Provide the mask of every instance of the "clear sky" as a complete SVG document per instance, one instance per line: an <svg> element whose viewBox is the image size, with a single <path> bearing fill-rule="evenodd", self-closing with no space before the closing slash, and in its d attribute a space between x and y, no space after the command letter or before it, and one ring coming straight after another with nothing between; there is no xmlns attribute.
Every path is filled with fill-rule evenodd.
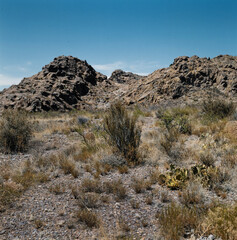
<svg viewBox="0 0 237 240"><path fill-rule="evenodd" d="M18 83L24 77L30 76L40 71L42 67L52 61L54 57L61 55L71 55L86 61L103 74L110 75L113 70L120 68L124 70L142 74L150 73L159 68L169 66L175 57L197 55L201 57L214 57L221 54L237 55L237 0L0 0L0 86Z"/></svg>

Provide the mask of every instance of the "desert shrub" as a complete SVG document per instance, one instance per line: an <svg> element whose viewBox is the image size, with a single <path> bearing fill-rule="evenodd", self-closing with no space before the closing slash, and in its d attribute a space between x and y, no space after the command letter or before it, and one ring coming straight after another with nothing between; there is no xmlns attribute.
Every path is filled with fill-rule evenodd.
<svg viewBox="0 0 237 240"><path fill-rule="evenodd" d="M140 205L138 201L134 199L133 198L130 202L131 205L133 209L139 209Z"/></svg>
<svg viewBox="0 0 237 240"><path fill-rule="evenodd" d="M221 205L214 208L209 209L205 220L202 225L203 228L207 234L213 234L218 237L219 237L223 240L232 240L237 239L237 202L234 206L229 206Z"/></svg>
<svg viewBox="0 0 237 240"><path fill-rule="evenodd" d="M79 173L76 167L76 165L74 161L72 159L68 158L64 155L62 155L59 160L59 164L65 175L66 174L70 174L74 177L77 178L79 175Z"/></svg>
<svg viewBox="0 0 237 240"><path fill-rule="evenodd" d="M50 186L49 190L50 192L56 194L54 195L58 195L61 194L65 192L65 186L60 183L56 183L58 184L54 184Z"/></svg>
<svg viewBox="0 0 237 240"><path fill-rule="evenodd" d="M138 148L140 143L141 131L136 125L137 118L133 116L129 115L128 111L125 108L121 103L114 103L110 108L107 115L104 120L105 129L109 136L109 142L113 144L122 154L128 162L138 163L139 159L138 152Z"/></svg>
<svg viewBox="0 0 237 240"><path fill-rule="evenodd" d="M188 183L184 190L179 194L180 200L180 202L186 206L188 206L194 204L201 204L203 201L203 195L201 191L199 190L203 187L197 182L192 182Z"/></svg>
<svg viewBox="0 0 237 240"><path fill-rule="evenodd" d="M0 143L6 152L20 152L25 151L28 147L29 142L32 136L32 125L28 119L27 115L24 113L19 111L11 110L7 110L3 112L2 117L0 121Z"/></svg>
<svg viewBox="0 0 237 240"><path fill-rule="evenodd" d="M214 166L215 160L213 156L209 153L203 153L201 154L200 155L199 160L201 164L202 164L209 167L210 166Z"/></svg>
<svg viewBox="0 0 237 240"><path fill-rule="evenodd" d="M97 214L95 213L97 212L94 212L85 208L86 209L82 209L77 212L76 216L79 222L81 222L85 224L90 228L97 227L95 228L99 227L100 223L100 220Z"/></svg>
<svg viewBox="0 0 237 240"><path fill-rule="evenodd" d="M141 193L145 191L145 185L144 178L139 178L141 179L135 178L133 178L133 182L131 186L132 186L132 187L136 193Z"/></svg>
<svg viewBox="0 0 237 240"><path fill-rule="evenodd" d="M215 120L222 119L229 116L233 114L235 109L233 102L230 102L222 99L216 98L217 99L211 98L207 99L209 100L204 100L201 107L204 114L205 119L208 120L212 121Z"/></svg>
<svg viewBox="0 0 237 240"><path fill-rule="evenodd" d="M108 193L113 193L117 198L119 200L125 199L127 195L127 191L121 179L117 179L119 180L116 180L104 182L103 187L105 192Z"/></svg>
<svg viewBox="0 0 237 240"><path fill-rule="evenodd" d="M22 191L21 185L16 184L16 183L13 182L9 184L0 184L0 210L1 212L1 207L7 205L11 203L18 197L21 195Z"/></svg>
<svg viewBox="0 0 237 240"><path fill-rule="evenodd" d="M98 180L90 179L88 178L84 178L81 183L81 187L82 191L86 192L90 192L101 193L103 192L101 182Z"/></svg>
<svg viewBox="0 0 237 240"><path fill-rule="evenodd" d="M196 210L195 209L191 209L172 203L168 206L169 207L163 209L160 213L157 213L156 217L157 217L161 227L161 234L163 235L164 239L170 240L170 239L174 240L178 240L182 237L184 236L186 231L190 231L191 229L195 229L198 224L199 217Z"/></svg>
<svg viewBox="0 0 237 240"><path fill-rule="evenodd" d="M160 119L168 131L175 129L180 133L185 134L191 134L192 131L190 122L188 118L188 116L190 113L188 110L180 108L171 108L173 109L165 110L159 110L156 114L157 117L160 118Z"/></svg>
<svg viewBox="0 0 237 240"><path fill-rule="evenodd" d="M181 157L181 149L177 148L175 145L177 142L180 135L180 133L175 129L171 129L166 133L164 134L160 142L160 144L164 151L168 156L174 160L180 159Z"/></svg>
<svg viewBox="0 0 237 240"><path fill-rule="evenodd" d="M99 195L95 193L91 192L93 193L86 193L80 192L80 194L78 194L78 202L79 206L81 209L86 208L95 208L99 207Z"/></svg>

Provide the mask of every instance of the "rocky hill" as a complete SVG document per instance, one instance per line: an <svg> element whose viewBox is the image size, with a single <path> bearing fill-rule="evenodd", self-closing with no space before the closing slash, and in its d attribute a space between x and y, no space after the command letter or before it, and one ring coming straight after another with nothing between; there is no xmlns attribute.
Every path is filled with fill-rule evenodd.
<svg viewBox="0 0 237 240"><path fill-rule="evenodd" d="M176 58L172 64L167 68L159 69L148 76L144 79L138 81L135 87L134 87L126 94L125 98L128 103L133 103L135 102L148 104L149 103L158 103L167 100L192 100L197 101L205 96L209 92L215 92L229 97L233 97L237 96L237 57L226 55L221 55L212 59L208 58L200 58L196 56L190 57L185 56Z"/></svg>
<svg viewBox="0 0 237 240"><path fill-rule="evenodd" d="M91 88L101 82L105 81L108 78L104 75L95 71L86 61L82 61L76 58L69 56L70 57L61 56L54 59L54 61L43 67L41 72L28 78L24 78L18 85L14 85L0 93L0 101L1 107L10 108L25 109L29 111L70 110L70 109L79 108L81 101L81 97L88 94Z"/></svg>
<svg viewBox="0 0 237 240"><path fill-rule="evenodd" d="M91 109L107 107L112 102L118 100L124 100L126 104L141 103L145 105L166 102L183 102L184 100L195 101L202 99L210 92L214 92L221 95L235 99L237 95L237 56L221 55L212 59L208 58L200 58L196 56L190 57L185 56L176 58L172 64L167 68L160 69L145 77L120 70L115 70L109 79L104 75L96 71L86 62L70 56L69 57L61 56L54 59L54 61L42 68L42 71L31 77L23 79L20 84L14 85L0 93L0 109L9 108L25 109L29 111L42 111L57 110L64 111L74 109L91 108Z"/></svg>
<svg viewBox="0 0 237 240"><path fill-rule="evenodd" d="M130 84L135 82L145 77L143 76L141 76L130 72L126 72L120 69L116 70L111 74L111 75L109 79L113 82L121 83L125 83Z"/></svg>

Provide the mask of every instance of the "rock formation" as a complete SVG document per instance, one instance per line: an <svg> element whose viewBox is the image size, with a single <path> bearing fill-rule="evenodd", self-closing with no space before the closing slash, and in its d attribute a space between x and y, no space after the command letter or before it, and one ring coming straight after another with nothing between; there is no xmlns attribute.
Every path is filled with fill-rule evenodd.
<svg viewBox="0 0 237 240"><path fill-rule="evenodd" d="M135 102L148 104L149 103L159 103L165 100L174 100L193 99L194 101L204 97L207 92L214 91L220 94L225 94L225 96L233 97L237 96L237 57L226 55L221 55L212 59L208 58L200 58L196 56L190 57L185 56L176 58L170 67L157 70L144 79L138 81L135 87L126 93L125 98L128 103L133 103Z"/></svg>
<svg viewBox="0 0 237 240"><path fill-rule="evenodd" d="M115 70L109 79L104 75L95 71L87 62L70 56L69 57L61 56L54 59L54 61L44 67L41 72L31 77L23 79L20 84L11 86L0 93L0 109L9 108L24 109L28 111L42 111L57 110L64 111L74 109L80 109L84 108L88 109L105 108L112 102L117 100L121 100L128 104L137 103L141 103L147 105L165 102L173 102L177 103L182 102L202 100L210 92L214 92L237 101L237 57L226 55L221 55L212 59L208 58L200 58L196 56L190 57L185 56L176 58L169 67L157 70L146 77L141 76L119 70Z"/></svg>
<svg viewBox="0 0 237 240"><path fill-rule="evenodd" d="M126 72L120 69L116 70L111 74L111 75L109 79L110 81L120 83L125 83L130 84L134 82L134 81L138 81L140 79L144 78L144 76L139 76L141 75L134 74L130 72Z"/></svg>
<svg viewBox="0 0 237 240"><path fill-rule="evenodd" d="M40 111L59 110L63 111L78 108L80 107L81 97L88 94L91 87L97 85L98 82L101 82L107 79L107 77L97 72L86 62L70 56L69 57L61 56L54 59L54 61L42 68L42 71L31 77L23 79L18 85L14 85L0 93L0 106L6 108L24 109L28 111Z"/></svg>

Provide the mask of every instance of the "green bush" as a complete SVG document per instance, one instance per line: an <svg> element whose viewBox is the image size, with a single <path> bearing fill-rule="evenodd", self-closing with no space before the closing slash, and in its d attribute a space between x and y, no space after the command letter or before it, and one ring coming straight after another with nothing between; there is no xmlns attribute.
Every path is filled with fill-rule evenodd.
<svg viewBox="0 0 237 240"><path fill-rule="evenodd" d="M121 103L114 103L110 108L107 115L104 120L105 129L109 136L109 142L113 144L122 154L128 162L138 163L139 159L138 152L138 148L140 143L141 131L136 125L137 118L133 116L130 116L128 112L125 108Z"/></svg>
<svg viewBox="0 0 237 240"><path fill-rule="evenodd" d="M175 108L164 111L164 110L157 111L156 115L159 119L160 118L167 130L169 131L173 129L175 129L179 131L180 133L185 134L191 134L191 126L190 122L188 118L189 112L184 110L181 108Z"/></svg>
<svg viewBox="0 0 237 240"><path fill-rule="evenodd" d="M233 102L229 102L225 100L217 98L216 99L212 98L208 98L210 99L203 101L202 106L202 112L204 113L204 117L208 120L215 120L222 119L229 116L233 114L235 109Z"/></svg>
<svg viewBox="0 0 237 240"><path fill-rule="evenodd" d="M32 126L28 119L26 114L22 112L13 110L7 110L3 112L2 117L0 121L0 143L3 148L6 152L20 152L24 151L28 148L29 140L31 139L32 133Z"/></svg>

